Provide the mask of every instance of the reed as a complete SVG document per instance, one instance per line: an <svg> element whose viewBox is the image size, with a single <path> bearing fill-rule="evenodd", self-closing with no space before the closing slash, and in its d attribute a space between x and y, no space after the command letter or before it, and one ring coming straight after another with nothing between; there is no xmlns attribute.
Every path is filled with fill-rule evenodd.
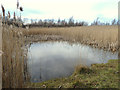
<svg viewBox="0 0 120 90"><path fill-rule="evenodd" d="M25 47L24 42L24 38L23 38L24 36L22 32L20 27L15 27L16 22L18 24L20 23L16 20L17 18L16 19L16 14L14 11L12 26L11 28L8 24L8 22L10 18L10 13L8 10L8 16L6 21L5 17L6 17L5 13L5 9L3 5L1 5L3 15L4 16L0 18L1 21L3 21L3 23L0 23L1 24L2 24L2 52L3 52L2 57L2 87L5 88L20 88L24 87L24 82L28 80L27 67L27 54L26 56L27 51L24 51L28 49L25 49ZM17 10L19 6L19 4L18 6L19 2L16 3L18 3L17 6Z"/></svg>
<svg viewBox="0 0 120 90"><path fill-rule="evenodd" d="M2 23L1 25L2 22L1 17L2 17L0 13L0 89L2 89Z"/></svg>
<svg viewBox="0 0 120 90"><path fill-rule="evenodd" d="M21 29L22 28L16 28L13 24L13 28L9 28L11 27L9 26L8 25L4 23L2 26L3 27L2 32L2 52L3 50L2 59L2 71L3 69L2 76L2 87L5 88L20 88L24 87L24 84L27 79L26 75L27 73L26 66L27 68L26 64L27 60L26 62L26 53L24 45L24 40L23 35Z"/></svg>
<svg viewBox="0 0 120 90"><path fill-rule="evenodd" d="M24 30L24 34L27 36L33 36L32 39L33 37L34 39L34 35L38 35L38 39L40 36L41 35L58 35L62 36L64 40L70 41L79 42L83 44L90 45L94 46L98 48L104 48L102 49L107 48L109 50L114 52L114 51L118 50L118 29L117 25L113 25L111 26L89 26L75 27L71 27L55 28L56 27L52 28L30 28L28 32L25 32L28 30Z"/></svg>

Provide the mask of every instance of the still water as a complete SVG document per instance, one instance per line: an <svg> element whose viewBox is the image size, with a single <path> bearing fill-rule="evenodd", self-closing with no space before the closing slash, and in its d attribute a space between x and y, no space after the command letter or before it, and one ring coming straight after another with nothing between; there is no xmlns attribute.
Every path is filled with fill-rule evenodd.
<svg viewBox="0 0 120 90"><path fill-rule="evenodd" d="M76 44L71 44L67 42L40 42L38 43L34 43L30 45L28 55L28 70L30 74L32 83L33 82L40 82L56 78L70 76L74 71L75 66L81 64L83 64L89 66L92 64L97 63L105 63L110 59L117 59L118 57L118 52L114 53L114 54L110 52L105 51L98 49L92 48L88 46L83 45L75 43Z"/></svg>

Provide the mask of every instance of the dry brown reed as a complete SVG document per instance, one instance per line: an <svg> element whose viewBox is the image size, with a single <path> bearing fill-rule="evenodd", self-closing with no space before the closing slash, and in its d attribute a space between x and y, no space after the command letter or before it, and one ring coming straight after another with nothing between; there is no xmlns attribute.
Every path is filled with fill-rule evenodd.
<svg viewBox="0 0 120 90"><path fill-rule="evenodd" d="M26 31L23 32L27 35L33 35L33 39L34 37L34 35L58 35L63 36L63 37L65 40L78 42L89 45L92 45L99 48L103 48L103 49L107 47L110 50L114 51L118 49L118 29L117 25L112 25L114 26L90 26L74 27L69 27L57 28L59 27L55 28L30 28L28 32L26 34Z"/></svg>
<svg viewBox="0 0 120 90"><path fill-rule="evenodd" d="M5 17L5 10L2 4L1 6L3 14L3 17Z"/></svg>
<svg viewBox="0 0 120 90"><path fill-rule="evenodd" d="M0 90L2 89L2 22L1 17L2 17L0 13Z"/></svg>
<svg viewBox="0 0 120 90"><path fill-rule="evenodd" d="M4 52L2 56L2 71L3 69L2 76L2 87L5 88L20 88L24 87L24 83L26 79L27 81L26 73L27 75L27 70L25 69L26 67L26 62L28 61L25 61L26 57L24 47L24 42L23 35L20 28L16 28L14 25L14 28L10 28L7 24L3 24L2 35L2 51Z"/></svg>

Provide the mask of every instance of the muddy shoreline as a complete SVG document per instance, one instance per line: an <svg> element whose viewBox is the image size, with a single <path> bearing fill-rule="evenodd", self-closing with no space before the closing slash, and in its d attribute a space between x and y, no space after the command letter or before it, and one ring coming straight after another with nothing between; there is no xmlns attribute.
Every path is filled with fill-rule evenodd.
<svg viewBox="0 0 120 90"><path fill-rule="evenodd" d="M25 42L31 44L35 42L48 41L66 41L72 43L78 43L91 46L91 47L96 48L102 49L106 51L110 51L114 53L115 52L119 50L117 43L118 42L114 43L110 43L106 45L102 45L102 41L98 42L100 43L96 42L96 40L90 41L86 40L78 41L74 39L71 39L71 40L65 37L58 35L28 35L26 36L25 37Z"/></svg>

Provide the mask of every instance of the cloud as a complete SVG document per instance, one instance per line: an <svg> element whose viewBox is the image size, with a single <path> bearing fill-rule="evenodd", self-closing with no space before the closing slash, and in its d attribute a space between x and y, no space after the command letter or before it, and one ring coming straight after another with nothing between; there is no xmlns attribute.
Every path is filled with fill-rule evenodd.
<svg viewBox="0 0 120 90"><path fill-rule="evenodd" d="M37 19L43 19L48 18L53 19L51 18L56 19L60 18L63 19L67 19L72 16L77 20L84 20L90 22L97 18L97 17L106 18L111 18L109 19L117 18L118 14L118 0L86 0L19 0L21 5L23 6L24 12L22 13L22 17L32 18ZM16 11L16 0L1 0L0 3L2 3L5 7L8 10L12 12L12 11Z"/></svg>

